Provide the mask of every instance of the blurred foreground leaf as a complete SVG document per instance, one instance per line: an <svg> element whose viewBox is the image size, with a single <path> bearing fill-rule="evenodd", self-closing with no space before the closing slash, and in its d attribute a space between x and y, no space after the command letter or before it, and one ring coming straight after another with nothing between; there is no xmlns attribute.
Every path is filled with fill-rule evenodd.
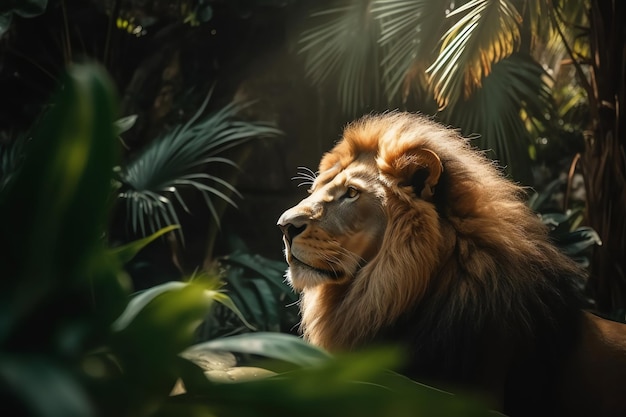
<svg viewBox="0 0 626 417"><path fill-rule="evenodd" d="M112 123L116 110L113 88L107 75L97 66L75 66L69 70L50 110L36 129L21 167L0 194L0 250L3 254L0 265L3 276L0 293L0 342L5 341L20 321L38 314L56 300L59 291L86 293L89 286L102 284L117 287L113 292L122 293L114 265L102 260L106 257L101 236L109 214L111 169L117 158L117 145ZM80 308L81 296L74 293L74 305Z"/></svg>
<svg viewBox="0 0 626 417"><path fill-rule="evenodd" d="M302 416L373 417L390 416L397 417L422 415L431 416L482 416L495 415L479 403L419 384L388 370L398 365L399 353L392 349L358 353L326 360L314 366L255 381L223 384L208 383L196 390L174 397L162 409L158 416L171 416L192 412L196 415L212 415L221 417L284 416L293 415Z"/></svg>
<svg viewBox="0 0 626 417"><path fill-rule="evenodd" d="M108 76L98 65L78 65L70 67L40 124L36 126L21 163L6 181L0 193L0 272L2 276L0 283L0 398L11 399L10 404L27 415L42 416L88 416L94 414L93 405L78 364L83 353L105 341L111 321L125 308L128 283L117 262L109 256L104 244L103 236L110 206L111 169L117 159L117 144L113 127L116 110L114 89Z"/></svg>
<svg viewBox="0 0 626 417"><path fill-rule="evenodd" d="M188 349L189 352L208 351L224 351L260 355L271 358L293 363L300 366L311 366L319 364L329 359L330 355L324 351L310 344L295 336L279 333L260 332L258 333L249 333L223 338L197 344Z"/></svg>

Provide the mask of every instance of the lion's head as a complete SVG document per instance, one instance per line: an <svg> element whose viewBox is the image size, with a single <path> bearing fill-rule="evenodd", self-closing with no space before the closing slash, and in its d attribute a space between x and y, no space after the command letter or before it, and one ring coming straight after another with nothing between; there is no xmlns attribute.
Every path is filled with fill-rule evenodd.
<svg viewBox="0 0 626 417"><path fill-rule="evenodd" d="M308 197L282 214L278 222L284 233L285 252L289 267L287 278L302 295L302 329L307 340L331 350L354 348L377 336L380 331L411 311L425 310L422 315L435 320L454 322L471 315L471 326L479 327L495 317L512 328L525 329L533 326L533 317L547 301L537 290L547 293L551 303L561 305L561 296L547 284L550 275L577 275L576 268L548 242L543 225L525 205L523 189L504 178L499 170L481 153L476 151L456 132L419 115L391 112L363 118L347 126L340 142L321 159L318 176L312 182ZM535 303L532 309L525 302Z"/></svg>

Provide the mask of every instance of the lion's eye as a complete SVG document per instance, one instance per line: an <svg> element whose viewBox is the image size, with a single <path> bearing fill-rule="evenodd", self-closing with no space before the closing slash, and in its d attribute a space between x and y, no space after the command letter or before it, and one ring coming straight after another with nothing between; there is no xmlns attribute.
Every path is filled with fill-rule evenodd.
<svg viewBox="0 0 626 417"><path fill-rule="evenodd" d="M343 198L352 199L356 198L359 194L359 190L354 187L350 186L349 186L343 196Z"/></svg>

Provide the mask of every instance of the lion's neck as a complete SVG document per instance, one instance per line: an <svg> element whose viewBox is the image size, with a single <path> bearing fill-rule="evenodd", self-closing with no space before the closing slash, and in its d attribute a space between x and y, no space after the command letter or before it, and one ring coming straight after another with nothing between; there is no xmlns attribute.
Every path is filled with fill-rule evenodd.
<svg viewBox="0 0 626 417"><path fill-rule="evenodd" d="M350 351L357 347L365 345L375 337L382 328L391 324L416 300L407 293L405 299L396 298L396 305L391 305L387 302L381 302L385 297L383 288L365 288L353 283L349 285L323 285L305 290L302 294L301 305L302 316L301 329L305 338L310 342L332 352L339 351Z"/></svg>
<svg viewBox="0 0 626 417"><path fill-rule="evenodd" d="M302 293L302 319L301 326L304 337L311 343L333 352L350 350L368 340L376 329L366 325L358 317L367 312L362 311L355 317L355 312L348 308L349 304L344 301L350 290L347 286L333 285L324 285L308 289Z"/></svg>

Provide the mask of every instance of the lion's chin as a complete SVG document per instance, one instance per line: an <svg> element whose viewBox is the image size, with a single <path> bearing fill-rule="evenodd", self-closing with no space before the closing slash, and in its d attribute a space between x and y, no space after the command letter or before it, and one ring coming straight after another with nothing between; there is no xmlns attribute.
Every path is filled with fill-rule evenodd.
<svg viewBox="0 0 626 417"><path fill-rule="evenodd" d="M333 283L338 283L343 281L344 274L338 271L331 271L313 267L292 256L289 260L289 268L286 277L294 289L300 290L317 286L322 284Z"/></svg>

